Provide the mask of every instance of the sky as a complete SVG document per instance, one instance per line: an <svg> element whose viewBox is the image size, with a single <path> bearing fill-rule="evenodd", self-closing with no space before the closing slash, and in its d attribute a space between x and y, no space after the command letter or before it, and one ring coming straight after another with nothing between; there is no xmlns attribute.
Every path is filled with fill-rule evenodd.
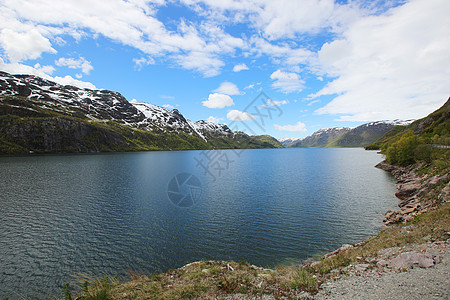
<svg viewBox="0 0 450 300"><path fill-rule="evenodd" d="M353 127L372 121L400 119L404 120L421 118L443 105L450 94L450 0L380 0L376 1L348 0L183 0L175 1L149 0L0 0L0 70L14 74L34 74L62 84L118 91L130 101L146 102L172 109L178 109L186 118L196 121L200 119L229 124L234 130L242 130L250 134L269 134L278 138L304 137L321 128L349 126Z"/></svg>

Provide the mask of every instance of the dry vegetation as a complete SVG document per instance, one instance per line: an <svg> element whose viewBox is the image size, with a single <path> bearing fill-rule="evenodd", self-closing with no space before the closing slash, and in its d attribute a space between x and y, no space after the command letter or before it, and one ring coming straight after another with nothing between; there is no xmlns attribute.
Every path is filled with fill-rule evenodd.
<svg viewBox="0 0 450 300"><path fill-rule="evenodd" d="M271 295L275 298L296 298L300 295L315 294L323 282L346 273L343 267L360 262L367 262L367 258L376 257L378 251L386 248L403 246L407 244L431 241L447 240L450 229L450 202L436 209L417 216L407 223L388 227L383 230L375 237L371 238L357 246L340 252L333 256L313 262L309 262L302 266L280 266L273 270L260 268L244 262L202 261L192 263L175 270L170 270L165 273L148 276L133 275L130 281L120 283L114 279L106 278L99 280L84 280L81 285L82 293L73 298L70 294L70 290L66 289L66 299L192 299L200 298L205 299L227 298L232 295L238 295L250 298L266 295Z"/></svg>

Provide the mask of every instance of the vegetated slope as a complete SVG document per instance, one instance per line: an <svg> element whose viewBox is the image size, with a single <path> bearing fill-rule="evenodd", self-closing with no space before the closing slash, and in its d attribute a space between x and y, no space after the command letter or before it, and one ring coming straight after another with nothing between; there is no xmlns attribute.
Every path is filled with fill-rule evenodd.
<svg viewBox="0 0 450 300"><path fill-rule="evenodd" d="M424 161L428 163L441 164L448 165L449 150L441 147L450 145L450 99L440 108L426 117L415 121L409 125L400 129L391 130L381 138L375 142L365 147L368 150L372 150L381 149L386 156L387 162L391 164L399 164L405 166L418 161Z"/></svg>
<svg viewBox="0 0 450 300"><path fill-rule="evenodd" d="M284 148L283 144L275 138L269 135L261 135L257 136L252 136L252 138L258 141L263 143L269 147L269 145L275 148Z"/></svg>
<svg viewBox="0 0 450 300"><path fill-rule="evenodd" d="M364 147L369 150L385 150L392 144L400 139L406 132L411 131L416 135L427 139L427 142L433 142L433 137L438 145L440 143L444 144L449 142L444 139L450 135L450 97L443 106L426 117L416 120L407 126L397 127L389 131L382 137L373 143Z"/></svg>
<svg viewBox="0 0 450 300"><path fill-rule="evenodd" d="M387 132L397 126L400 126L404 124L409 124L410 121L403 121L395 120L393 121L381 121L364 124L354 128L344 127L321 129L315 132L311 135L300 140L287 142L287 147L309 148L312 147L362 147L374 142L383 136Z"/></svg>
<svg viewBox="0 0 450 300"><path fill-rule="evenodd" d="M286 147L290 147L294 144L304 139L302 138L279 138L278 140L282 145L282 146Z"/></svg>
<svg viewBox="0 0 450 300"><path fill-rule="evenodd" d="M195 122L188 120L176 109L170 110L147 103L128 102L120 93L104 90L83 89L71 86L63 86L36 76L26 75L11 75L0 71L0 153L7 154L26 153L30 151L39 153L120 151L233 148L256 148L275 147L271 144L254 138L242 132L233 132L225 125L202 121Z"/></svg>

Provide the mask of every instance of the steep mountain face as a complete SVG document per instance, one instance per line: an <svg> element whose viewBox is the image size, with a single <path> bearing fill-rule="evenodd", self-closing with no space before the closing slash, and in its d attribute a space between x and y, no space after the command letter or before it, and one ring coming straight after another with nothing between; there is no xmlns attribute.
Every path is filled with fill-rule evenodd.
<svg viewBox="0 0 450 300"><path fill-rule="evenodd" d="M344 127L321 129L309 136L299 141L293 143L288 147L301 147L305 148L312 147L362 147L374 142L383 136L383 135L397 126L405 126L413 121L405 121L395 120L393 121L380 121L364 124L354 128Z"/></svg>
<svg viewBox="0 0 450 300"><path fill-rule="evenodd" d="M240 132L233 132L226 126L203 121L194 122L186 119L177 109L171 110L147 103L129 102L119 93L113 91L84 89L71 86L63 86L36 76L24 75L12 75L0 71L0 153L53 152L135 151L140 150L233 148L254 148L269 147L269 145Z"/></svg>

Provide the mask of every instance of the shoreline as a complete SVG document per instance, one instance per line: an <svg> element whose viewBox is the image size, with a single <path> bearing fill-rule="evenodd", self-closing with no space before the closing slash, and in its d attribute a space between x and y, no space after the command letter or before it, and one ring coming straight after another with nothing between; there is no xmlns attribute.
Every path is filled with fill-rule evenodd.
<svg viewBox="0 0 450 300"><path fill-rule="evenodd" d="M389 172L397 179L397 194L400 210L386 213L384 222L386 226L375 236L353 245L344 245L335 251L325 254L318 260L304 260L298 267L280 266L273 269L267 269L242 262L212 261L198 261L189 263L177 269L150 276L135 276L123 283L113 282L106 284L100 280L90 281L92 290L104 289L110 293L112 299L137 299L144 298L169 299L173 298L200 299L215 299L220 296L226 299L268 299L289 298L311 299L316 296L321 297L328 292L328 296L333 296L332 288L339 282L344 282L348 279L369 276L383 276L387 274L396 274L415 267L430 268L444 261L450 261L450 245L448 240L450 233L450 190L449 173L441 174L419 173L424 164L416 164L405 168L390 165L383 161L375 166Z"/></svg>

